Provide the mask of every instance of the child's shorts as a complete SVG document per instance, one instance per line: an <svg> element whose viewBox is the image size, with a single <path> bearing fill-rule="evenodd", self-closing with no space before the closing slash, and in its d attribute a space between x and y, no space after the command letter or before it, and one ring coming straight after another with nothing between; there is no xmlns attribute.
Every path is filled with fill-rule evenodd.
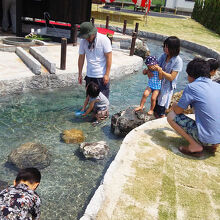
<svg viewBox="0 0 220 220"><path fill-rule="evenodd" d="M95 116L98 120L102 120L106 119L109 115L108 109L96 109L95 112Z"/></svg>
<svg viewBox="0 0 220 220"><path fill-rule="evenodd" d="M198 137L198 130L195 120L192 119L183 114L178 114L180 115L176 115L175 119L174 117L174 122L175 122L188 134L192 137L193 137L194 140L199 143L203 146L211 146L214 144L209 144L201 142Z"/></svg>
<svg viewBox="0 0 220 220"><path fill-rule="evenodd" d="M154 89L150 87L149 88L151 89L151 93L152 93L156 90L160 91L160 89Z"/></svg>

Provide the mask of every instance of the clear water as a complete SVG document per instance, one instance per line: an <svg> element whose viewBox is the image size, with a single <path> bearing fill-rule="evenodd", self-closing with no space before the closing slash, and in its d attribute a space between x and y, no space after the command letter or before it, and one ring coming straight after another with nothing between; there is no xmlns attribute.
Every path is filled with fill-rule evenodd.
<svg viewBox="0 0 220 220"><path fill-rule="evenodd" d="M111 134L110 129L110 119L100 126L93 127L89 121L75 117L73 112L80 109L84 100L84 87L76 86L70 88L53 90L54 91L38 91L17 96L13 96L0 99L0 179L12 183L15 177L16 173L12 167L6 163L7 157L12 150L24 143L29 142L39 142L47 146L52 155L52 161L50 166L42 170L42 182L37 190L42 200L42 204L41 209L42 213L41 220L72 219L78 219L83 213L86 206L98 185L108 166L115 156L123 139L118 138ZM110 99L111 104L110 113L111 115L130 106L139 104L143 92L147 84L147 77L142 75L141 72L127 76L120 80L116 80L112 81ZM100 161L84 160L78 151L78 144L67 144L60 142L60 135L63 130L72 128L81 129L84 133L88 142L104 140L108 143L110 150L108 157L104 160ZM161 43L151 41L147 43L153 55L159 56L162 52ZM177 87L177 91L183 89L186 83L185 65L184 70L180 76ZM182 51L181 56L185 64L195 56L189 51ZM149 99L147 105L149 108Z"/></svg>

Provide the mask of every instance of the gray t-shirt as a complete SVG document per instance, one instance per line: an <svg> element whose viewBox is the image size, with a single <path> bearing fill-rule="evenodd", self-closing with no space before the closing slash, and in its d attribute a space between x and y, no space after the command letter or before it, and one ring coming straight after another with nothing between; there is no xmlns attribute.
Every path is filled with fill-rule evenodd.
<svg viewBox="0 0 220 220"><path fill-rule="evenodd" d="M97 100L97 103L96 101L94 107L95 109L96 110L104 110L108 109L109 105L109 101L105 95L101 92L100 92L98 96L95 98L90 98L89 101L91 102L95 100Z"/></svg>

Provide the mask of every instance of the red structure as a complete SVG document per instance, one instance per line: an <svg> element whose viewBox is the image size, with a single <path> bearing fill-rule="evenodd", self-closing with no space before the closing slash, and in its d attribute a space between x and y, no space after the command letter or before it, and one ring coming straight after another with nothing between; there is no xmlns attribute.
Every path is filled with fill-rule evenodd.
<svg viewBox="0 0 220 220"><path fill-rule="evenodd" d="M17 8L17 36L23 36L30 33L31 29L41 35L47 36L51 38L55 38L60 39L64 37L71 41L73 36L73 28L76 24L80 24L85 21L90 21L91 13L91 8L92 0L16 0Z"/></svg>
<svg viewBox="0 0 220 220"><path fill-rule="evenodd" d="M131 1L135 3L134 4L138 5L136 6L140 6L148 9L146 10L149 11L150 10L151 0L133 0Z"/></svg>

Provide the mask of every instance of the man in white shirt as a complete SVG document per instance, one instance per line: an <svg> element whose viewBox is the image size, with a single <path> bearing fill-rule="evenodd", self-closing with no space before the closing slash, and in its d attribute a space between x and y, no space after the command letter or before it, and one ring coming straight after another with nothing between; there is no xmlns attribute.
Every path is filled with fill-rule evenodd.
<svg viewBox="0 0 220 220"><path fill-rule="evenodd" d="M97 29L89 22L83 22L80 27L80 32L78 37L83 39L80 42L79 54L78 63L78 73L79 71L78 80L79 84L82 84L82 71L84 63L86 56L87 62L87 71L85 79L86 81L86 86L92 81L99 85L101 92L109 99L109 85L110 87L109 78L112 61L112 48L111 43L107 36L103 35L104 34L97 33Z"/></svg>

